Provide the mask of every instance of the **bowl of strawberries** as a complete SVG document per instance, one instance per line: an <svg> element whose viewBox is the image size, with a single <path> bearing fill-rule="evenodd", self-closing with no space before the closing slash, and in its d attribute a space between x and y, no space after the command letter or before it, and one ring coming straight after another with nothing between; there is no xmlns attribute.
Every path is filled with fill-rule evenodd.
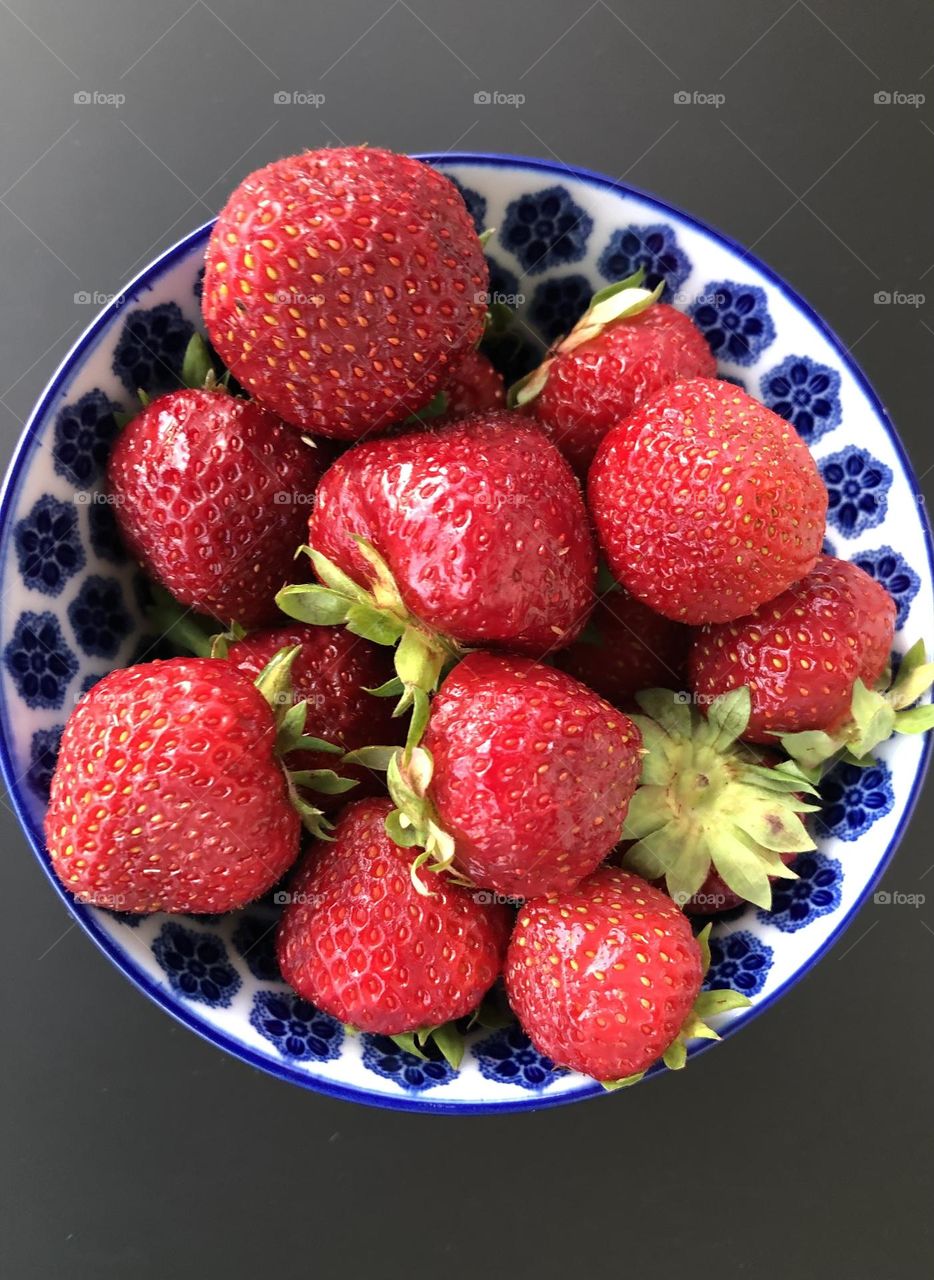
<svg viewBox="0 0 934 1280"><path fill-rule="evenodd" d="M95 320L60 367L26 427L2 492L0 761L16 812L50 882L86 932L146 995L220 1048L287 1081L350 1100L414 1111L524 1110L599 1096L674 1069L766 1008L818 960L866 900L906 827L928 763L932 540L909 461L879 401L839 341L797 295L752 255L682 212L600 175L538 160L476 153L411 158L368 147L340 147L277 160L244 179L216 218L157 259Z"/></svg>

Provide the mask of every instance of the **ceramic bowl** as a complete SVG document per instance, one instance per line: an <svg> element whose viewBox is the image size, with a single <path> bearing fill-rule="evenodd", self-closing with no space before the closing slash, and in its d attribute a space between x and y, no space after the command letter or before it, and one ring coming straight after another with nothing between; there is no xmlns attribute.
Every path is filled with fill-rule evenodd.
<svg viewBox="0 0 934 1280"><path fill-rule="evenodd" d="M76 699L108 670L134 662L152 643L140 609L138 574L120 545L100 484L119 409L129 407L135 388L155 388L173 377L198 319L202 256L210 227L205 225L157 259L109 305L72 349L37 405L11 465L0 506L0 572L2 576L0 756L8 789L30 843L55 889L88 935L137 986L177 1019L226 1051L285 1080L347 1099L399 1109L460 1112L517 1110L562 1104L602 1094L599 1086L540 1057L517 1028L473 1034L461 1070L409 1056L383 1037L351 1034L288 990L276 969L273 942L277 905L271 900L226 918L132 917L74 903L51 873L40 830L61 727ZM858 563L883 583L898 603L898 649L933 629L931 536L909 461L882 405L840 342L802 299L751 254L688 215L598 174L522 158L463 154L427 158L459 182L478 227L497 228L488 246L494 295L518 309L526 327L547 342L570 327L595 289L644 265L650 282L667 281L666 299L689 312L707 336L724 375L792 422L814 453L830 494L828 537L834 553ZM709 983L743 991L752 1007L721 1018L724 1038L764 1010L816 963L869 896L908 822L927 762L928 744L904 736L882 747L878 764L866 770L839 767L825 783L817 851L797 859L798 880L778 884L771 914L749 908L714 925ZM517 372L529 357L522 343L513 354Z"/></svg>

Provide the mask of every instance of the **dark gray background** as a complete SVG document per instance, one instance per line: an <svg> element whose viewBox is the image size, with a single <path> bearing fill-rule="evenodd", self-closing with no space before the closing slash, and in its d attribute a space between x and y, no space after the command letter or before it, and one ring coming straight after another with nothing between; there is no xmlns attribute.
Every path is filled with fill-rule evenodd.
<svg viewBox="0 0 934 1280"><path fill-rule="evenodd" d="M684 1073L602 1102L516 1117L462 1119L385 1113L333 1101L278 1083L213 1050L148 1003L93 949L54 899L6 807L2 807L4 1030L2 1254L8 1277L319 1276L529 1276L671 1274L899 1278L926 1273L930 1263L934 909L869 905L817 971L759 1022ZM934 293L932 138L934 131L934 12L923 2L854 3L534 0L347 0L329 3L210 0L0 0L0 258L5 302L0 319L0 419L6 456L46 379L93 311L73 302L76 291L112 293L159 250L211 215L243 174L278 154L345 139L409 150L492 149L560 158L628 179L732 233L798 287L852 348L891 411L922 477L934 478L930 372L934 350L932 307L875 307L876 289ZM888 889L934 894L929 796L885 881ZM521 108L474 106L477 89L526 94ZM321 108L273 105L277 89L325 94ZM877 90L929 94L923 107L874 104ZM677 90L726 94L722 107L674 105ZM125 94L122 108L75 105L75 91Z"/></svg>

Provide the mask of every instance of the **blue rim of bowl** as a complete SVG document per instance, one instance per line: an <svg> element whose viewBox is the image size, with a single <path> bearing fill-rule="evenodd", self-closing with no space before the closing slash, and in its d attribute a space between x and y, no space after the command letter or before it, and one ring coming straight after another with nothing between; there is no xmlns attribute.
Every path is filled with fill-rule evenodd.
<svg viewBox="0 0 934 1280"><path fill-rule="evenodd" d="M57 879L50 865L41 835L34 829L10 753L7 708L0 685L0 772L27 840L59 898L85 932L131 982L180 1023L231 1055L277 1078L332 1097L393 1110L430 1113L483 1114L545 1109L607 1094L600 1084L590 1082L570 1091L485 1103L390 1095L309 1075L266 1057L189 1013L169 992L136 968L87 910L79 907ZM692 228L738 254L773 285L789 303L821 332L856 380L886 432L916 499L922 496L917 476L885 409L865 375L834 332L798 294L759 259L726 234L647 193L593 171L529 157L466 152L418 154L416 158L432 164L524 169L540 174L569 178L643 202L649 209ZM38 441L33 430L42 422L86 352L92 347L123 309L136 303L139 294L206 239L214 220L210 220L165 251L129 283L81 335L53 375L24 428L0 490L0 574L5 570L12 513L18 494L20 476ZM855 918L889 864L913 816L931 756L932 736L927 735L907 802L896 829L859 897L829 936L786 981L750 1009L735 1015L722 1032L723 1040L760 1015L812 970ZM934 579L934 540L923 502L917 504L922 524L930 579ZM691 1058L709 1049L713 1042L704 1041L691 1046Z"/></svg>

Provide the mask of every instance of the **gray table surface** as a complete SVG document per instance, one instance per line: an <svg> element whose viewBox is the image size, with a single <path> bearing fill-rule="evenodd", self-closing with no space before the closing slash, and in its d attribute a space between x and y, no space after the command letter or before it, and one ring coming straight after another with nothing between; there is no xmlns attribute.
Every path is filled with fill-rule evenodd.
<svg viewBox="0 0 934 1280"><path fill-rule="evenodd" d="M52 896L7 807L0 806L3 890L3 1183L0 1264L8 1277L323 1276L530 1276L666 1274L896 1278L927 1273L931 1246L931 978L934 950L933 803L927 795L884 885L931 898L922 908L868 906L814 974L742 1034L686 1071L602 1103L494 1119L408 1116L343 1104L278 1083L209 1047L150 1004L92 947ZM244 173L278 154L348 139L408 150L487 149L555 157L622 177L715 224L754 249L808 298L850 346L890 410L925 484L934 479L932 420L933 309L874 305L877 289L933 293L934 11L919 0L892 0L884 6L820 0L656 4L648 0L473 0L349 0L341 4L225 0L0 0L0 264L0 425L6 457L49 374L91 314L75 293L112 293L158 250L210 216ZM475 105L478 89L526 95L520 107ZM723 93L721 106L676 106L675 92ZM281 91L325 94L321 106L276 106ZM878 91L929 94L921 107L875 102ZM120 107L75 103L78 91L123 94Z"/></svg>

